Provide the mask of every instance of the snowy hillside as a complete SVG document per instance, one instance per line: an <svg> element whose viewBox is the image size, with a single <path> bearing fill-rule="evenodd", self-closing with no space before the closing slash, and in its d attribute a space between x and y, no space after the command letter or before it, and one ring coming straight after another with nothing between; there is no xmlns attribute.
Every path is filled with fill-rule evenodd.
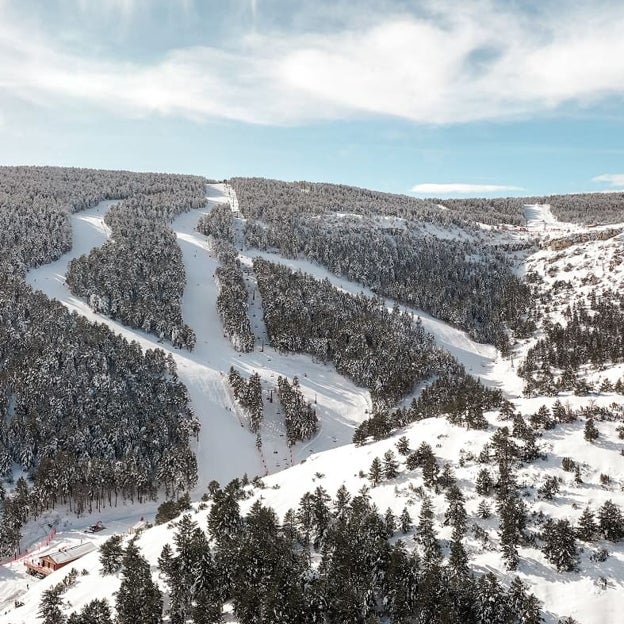
<svg viewBox="0 0 624 624"><path fill-rule="evenodd" d="M444 551L448 549L452 529L443 523L447 504L443 490L436 492L423 487L422 469L408 470L396 447L400 436L407 436L409 449L413 451L425 441L430 443L440 468L449 464L464 495L469 529L464 542L470 566L479 573L493 571L507 584L510 579L499 551L499 538L495 516L485 519L479 517L479 504L485 499L494 513L494 495L478 495L475 488L478 473L487 465L476 460L484 445L501 426L512 426L511 421L503 421L495 414L489 414L489 431L468 431L450 424L444 419L432 419L411 425L391 438L357 448L352 445L312 455L306 462L264 479L260 487L248 486L252 497L242 502L242 514L257 500L273 508L282 520L288 510L298 505L303 495L321 486L333 499L343 483L353 496L364 487L371 488L367 494L383 515L390 508L398 521L405 507L413 522L405 535L397 527L392 541L403 540L409 549L415 548L416 527L424 492L431 496L435 513L435 526ZM583 439L583 422L578 421L544 432L538 443L545 457L519 469L515 476L528 508L529 527L536 530L543 528L539 517L542 513L554 518L567 518L576 524L585 506L590 503L595 512L607 500L624 504L621 448L614 423L600 423L600 440L594 445ZM618 621L624 572L624 547L601 539L581 544L580 572L557 572L538 547L524 546L520 547L520 564L514 575L525 581L546 607L548 624L568 615L586 624ZM87 571L63 597L75 609L98 597L110 597L119 587L119 575L101 576L97 552L80 559L78 569ZM17 624L35 621L37 606L43 591L61 580L69 570L64 570L43 581L31 581L29 591L20 598L27 604L0 620ZM154 569L163 546L173 541L174 525L164 525L147 530L139 539L141 550ZM384 480L374 488L368 476L373 458L382 458L390 449L399 460L398 477ZM614 401L624 410L624 398L606 394L592 399L562 398L567 407L575 409L592 404L611 406ZM546 476L559 478L559 490L551 500L538 492ZM574 475L561 468L563 457L571 457L581 466L582 484L575 483ZM527 415L538 409L543 400L516 401L518 410ZM195 504L191 516L201 527L206 528L208 511ZM610 553L603 564L595 558L602 548ZM610 475L609 483L601 483L601 474ZM552 398L544 403L550 408L554 402Z"/></svg>
<svg viewBox="0 0 624 624"><path fill-rule="evenodd" d="M58 260L28 271L27 283L81 315L104 324L145 349L158 348L172 356L202 428L195 446L199 477L190 514L204 532L217 495L205 496L214 479L222 485L244 475L261 478L239 492L241 515L253 512L254 501L274 509L280 522L297 509L296 551L307 550L301 500L321 488L327 495L327 522L338 522L337 493L343 485L353 498L363 494L388 523L388 548L395 548L399 539L424 562L427 558L421 518L431 499L435 532L446 571L451 553L462 543L470 570L479 575L493 573L506 591L517 576L540 601L546 624L554 624L568 615L581 624L618 623L624 572L624 526L612 533L600 514L613 503L624 511L624 392L615 384L624 378L624 365L614 349L599 361L567 358L565 366L544 356L545 343L562 352L569 347L560 333L578 320L568 307L575 303L588 314L577 314L591 341L591 319L610 314L606 302L624 287L624 226L592 228L558 222L546 204L525 205L526 228L508 226L506 233L485 232L494 242L519 244L515 271L530 283L535 304L530 310L524 337L514 342L506 358L493 346L476 342L468 332L417 309L384 296L385 307L409 314L483 386L501 391L504 400L498 409L486 411L484 427L464 428L462 406L457 414L413 422L382 440L367 439L363 446L352 445L353 431L374 412L370 393L336 371L335 367L304 354L286 354L271 347L253 268L253 258L262 258L325 281L346 294L374 296L375 291L300 256L293 258L246 246L246 220L232 186L211 183L207 189L208 206L178 215L171 224L183 255L186 283L182 302L183 318L197 336L194 351L183 351L147 332L130 328L97 312L70 291L64 281L70 261L102 245L112 233L102 219L114 202L106 201L71 216L72 250ZM195 231L199 218L224 204L230 206L234 226L233 240L249 294L249 318L256 345L250 352L237 351L226 335L216 305L219 289L214 276L219 265L213 239ZM153 522L158 503L126 503L79 517L62 508L47 512L25 527L22 548L38 547L31 559L89 539L99 546L116 533L126 534L141 517ZM21 560L0 569L0 623L36 623L42 594L70 573L71 565L41 581L26 575ZM80 574L62 595L64 613L77 612L96 597L114 602L123 574L102 575L98 552L92 552L75 564ZM277 399L279 377L298 377L301 391L320 419L316 436L289 447L282 406ZM136 542L170 608L169 584L159 560L163 547L174 542L176 523L167 523L143 531ZM261 379L263 417L257 435L227 379L231 366L246 378L257 372ZM421 230L448 243L479 237L453 226L423 224ZM508 505L523 512L510 547L500 519ZM308 563L310 572L324 574L328 547L322 536ZM459 490L467 514L460 531L446 513ZM224 621L238 624L241 607L235 590L225 598ZM578 528L589 505L598 525L590 536ZM402 231L404 219L380 215L377 225ZM571 539L566 563L547 547ZM107 528L99 534L84 534L84 529L101 519ZM376 605L383 623L389 620L384 599ZM56 532L49 544L39 544L53 526ZM345 212L333 215L336 220L360 218ZM548 542L555 528L565 536ZM609 328L618 345L621 331ZM403 399L406 406L422 389ZM396 475L385 471L396 461ZM212 532L213 555L218 540ZM492 482L483 484L484 470ZM382 472L376 475L376 457Z"/></svg>

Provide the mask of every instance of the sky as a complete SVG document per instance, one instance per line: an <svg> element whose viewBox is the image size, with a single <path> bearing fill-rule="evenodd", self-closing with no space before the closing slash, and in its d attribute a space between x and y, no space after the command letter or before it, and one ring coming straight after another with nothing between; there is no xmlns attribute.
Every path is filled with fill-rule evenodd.
<svg viewBox="0 0 624 624"><path fill-rule="evenodd" d="M0 0L0 165L40 164L201 174L216 180L238 175L332 182L427 197L530 195L624 189L624 3L615 1L535 0L51 0Z"/></svg>

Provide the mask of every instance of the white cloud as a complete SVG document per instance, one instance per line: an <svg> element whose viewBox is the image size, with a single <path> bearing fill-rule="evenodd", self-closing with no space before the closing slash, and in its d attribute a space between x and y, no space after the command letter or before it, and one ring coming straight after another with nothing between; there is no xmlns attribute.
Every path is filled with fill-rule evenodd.
<svg viewBox="0 0 624 624"><path fill-rule="evenodd" d="M522 187L507 185L471 184L463 183L422 183L414 186L410 189L412 193L433 194L431 195L463 194L496 193L510 191L519 191L524 190Z"/></svg>
<svg viewBox="0 0 624 624"><path fill-rule="evenodd" d="M483 0L462 4L440 0L421 3L421 15L393 12L391 3L366 27L354 26L329 33L294 34L286 31L250 35L224 49L206 46L170 50L158 60L138 62L108 61L69 52L44 34L31 31L3 16L0 1L0 104L3 91L48 106L92 104L110 109L121 115L170 115L195 119L215 117L265 124L297 124L313 120L359 118L382 114L428 124L458 123L539 114L569 104L585 107L605 98L624 96L624 5L596 3L574 5L557 13L543 8L531 17L510 5ZM135 12L144 0L109 0L122 13Z"/></svg>
<svg viewBox="0 0 624 624"><path fill-rule="evenodd" d="M624 173L619 174L603 174L592 178L592 181L599 182L604 182L608 183L612 187L624 187Z"/></svg>

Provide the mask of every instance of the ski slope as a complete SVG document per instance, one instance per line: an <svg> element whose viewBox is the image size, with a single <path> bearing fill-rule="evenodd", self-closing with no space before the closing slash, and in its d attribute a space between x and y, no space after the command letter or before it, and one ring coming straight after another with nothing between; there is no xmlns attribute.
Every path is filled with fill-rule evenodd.
<svg viewBox="0 0 624 624"><path fill-rule="evenodd" d="M540 232L545 234L557 232L572 232L583 228L577 224L559 221L552 213L550 204L537 204L526 204L524 207L524 216L526 223L527 230L535 233Z"/></svg>
<svg viewBox="0 0 624 624"><path fill-rule="evenodd" d="M128 339L137 341L143 349L160 348L174 357L180 378L188 390L192 406L202 425L196 452L198 461L199 481L194 495L198 498L213 478L222 483L246 473L251 477L280 469L307 456L311 451L319 451L350 442L355 427L364 419L370 404L368 392L336 373L334 369L302 355L283 355L268 347L249 354L238 354L224 335L216 309L217 291L214 276L218 263L211 255L209 239L194 230L201 215L209 212L216 203L225 200L223 185L210 185L207 191L208 207L182 214L171 224L183 254L187 282L182 303L184 320L195 330L197 338L196 347L192 352L182 351L150 334L129 327L93 311L83 299L73 296L64 282L68 264L73 259L104 243L111 233L103 221L106 212L114 202L106 201L91 209L72 215L73 245L72 250L54 262L30 271L26 279L30 285L90 320L107 324L112 330ZM257 371L266 380L277 380L277 376L300 375L302 390L309 400L316 401L321 426L319 435L306 445L296 445L291 457L279 427L271 421L269 412L263 437L263 456L279 454L280 463L265 461L255 447L255 436L242 426L242 417L232 399L226 379L227 372L233 364L247 376Z"/></svg>
<svg viewBox="0 0 624 624"><path fill-rule="evenodd" d="M373 458L382 456L405 433L414 449L424 440L430 441L440 464L451 463L466 498L469 518L487 531L493 548L485 548L470 532L465 541L471 567L480 574L491 570L507 584L510 579L499 554L497 519L475 519L479 499L473 487L480 463L459 461L468 453L477 454L495 429L505 424L496 414L488 414L490 431L468 431L438 418L411 424L391 438L357 448L349 443L353 430L370 408L368 393L336 373L332 366L320 364L305 356L284 356L267 347L249 354L236 353L224 335L216 310L215 259L211 256L210 241L194 230L199 217L220 202L229 201L241 226L234 193L221 184L208 187L209 207L179 216L172 225L183 253L187 280L183 302L184 320L196 331L197 345L193 352L180 351L150 335L129 328L93 312L84 301L72 296L63 280L70 260L105 242L110 233L102 219L113 202L104 202L92 209L72 216L74 247L58 261L29 272L28 283L89 319L101 322L144 348L158 347L172 354L202 426L197 452L200 482L192 497L198 498L212 478L222 482L246 472L250 475L272 473L265 480L266 488L254 490L253 496L242 504L244 513L257 498L272 506L281 517L305 492L321 485L333 496L342 482L354 493L370 482L365 478ZM548 459L518 467L517 478L531 511L576 521L587 502L595 509L607 499L624 506L624 466L615 422L598 422L601 438L593 445L583 439L583 420L544 432L538 441ZM523 546L518 574L546 606L546 624L555 624L561 616L572 615L582 624L609 624L621 621L621 597L624 586L624 545L600 541L582 546L580 573L557 573L538 548ZM244 417L233 402L224 377L232 364L246 375L259 371L266 395L278 376L298 374L305 395L316 402L322 426L317 437L288 451L278 404L265 401L265 421L262 426L263 450L258 454L254 436L244 426ZM490 387L500 387L526 417L544 404L551 407L556 397L517 398L523 387L510 362L502 359L492 346L475 343L466 333L413 308L400 307L420 318L439 346L448 349L469 371ZM26 577L20 564L0 569L0 624L25 624L37 621L37 609L43 591L63 579L68 568L40 582ZM58 510L59 532L50 550L85 539L100 541L114 532L124 532L141 515L154 512L154 502L145 507L127 506L106 509L90 518L68 518ZM402 468L398 478L370 490L371 497L380 510L390 507L397 516L405 505L415 520L421 507L417 489L423 483L419 472L409 474ZM76 567L88 571L63 597L77 610L95 597L111 597L119 587L119 575L100 577L97 551L82 558ZM257 255L312 274L347 292L373 295L367 288L336 276L309 261L285 259L272 253L240 249L240 260L249 267ZM600 259L617 254L622 242L615 237L607 242L586 244L587 255L577 254L572 275L579 278ZM144 555L154 567L163 545L172 541L173 530L164 524L149 530L138 541ZM572 407L595 404L613 408L624 401L612 392L589 397L561 396L563 403ZM561 492L550 502L535 495L546 474L561 477ZM438 533L445 547L451 530L443 525L445 503L443 493L433 495ZM552 263L556 253L544 249L531 257L528 264L542 275ZM578 485L561 467L562 457L572 457L582 465L583 484ZM81 529L101 518L108 528L101 535L86 537ZM250 310L257 335L264 334L258 300ZM601 546L609 549L610 557L602 564L589 559ZM196 503L193 518L204 528L207 511L199 511ZM540 207L533 215L541 230L544 213ZM12 602L19 597L26 605L13 611ZM568 265L569 257L563 256L555 264ZM600 479L603 473L612 479L606 486ZM613 272L604 275L606 282L614 280ZM412 533L403 539L413 547ZM235 624L230 614L223 620ZM621 375L621 365L612 372ZM609 577L605 587L601 577Z"/></svg>
<svg viewBox="0 0 624 624"><path fill-rule="evenodd" d="M437 345L452 354L465 368L468 373L480 379L485 386L499 388L509 397L521 396L523 382L516 374L511 362L503 359L494 346L476 342L465 332L442 321L421 310L398 303L392 299L384 298L387 308L392 309L396 304L400 310L420 319L425 330L433 336ZM243 245L239 244L239 258L242 263L250 267L254 258L259 257L309 274L320 280L327 280L334 286L346 293L355 294L363 293L370 297L378 296L370 288L336 275L320 265L302 258L288 259L276 254L253 249L244 249ZM215 192L220 192L219 201L229 201L235 220L235 231L242 231L238 223L241 219L235 192L232 188L226 185L215 185Z"/></svg>

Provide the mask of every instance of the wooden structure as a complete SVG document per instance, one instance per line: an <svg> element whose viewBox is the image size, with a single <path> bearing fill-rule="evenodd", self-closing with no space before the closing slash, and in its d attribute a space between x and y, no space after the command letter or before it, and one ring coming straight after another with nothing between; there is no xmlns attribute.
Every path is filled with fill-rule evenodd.
<svg viewBox="0 0 624 624"><path fill-rule="evenodd" d="M39 558L38 564L28 560L25 563L28 573L35 576L46 576L70 563L95 550L95 545L91 542L86 542L75 546L63 548L53 553L46 554Z"/></svg>
<svg viewBox="0 0 624 624"><path fill-rule="evenodd" d="M137 534L139 533L147 527L147 523L142 516L141 519L131 527L128 531L128 533L133 534Z"/></svg>

